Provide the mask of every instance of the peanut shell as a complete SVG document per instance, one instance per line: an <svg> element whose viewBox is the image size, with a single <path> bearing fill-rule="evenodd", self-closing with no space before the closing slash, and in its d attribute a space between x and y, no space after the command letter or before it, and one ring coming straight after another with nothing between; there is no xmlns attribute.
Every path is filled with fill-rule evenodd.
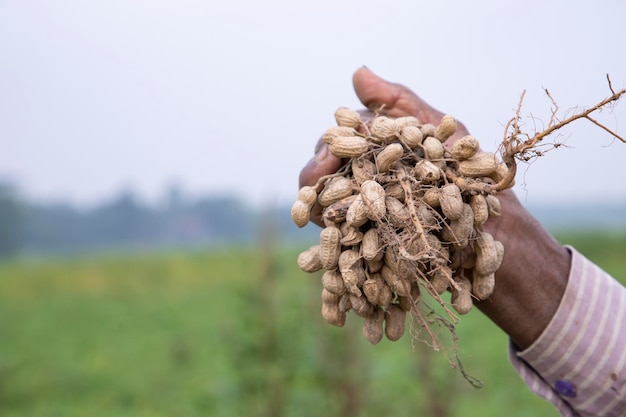
<svg viewBox="0 0 626 417"><path fill-rule="evenodd" d="M402 116L394 119L394 123L396 124L396 128L400 131L404 128L410 126L419 128L421 125L419 119L413 116Z"/></svg>
<svg viewBox="0 0 626 417"><path fill-rule="evenodd" d="M340 296L347 292L346 290L343 279L340 273L336 270L326 270L322 276L322 284L324 289L329 292Z"/></svg>
<svg viewBox="0 0 626 417"><path fill-rule="evenodd" d="M458 186L452 183L449 183L440 188L439 201L443 213L449 220L456 220L461 217L463 210L463 204L464 204L460 190Z"/></svg>
<svg viewBox="0 0 626 417"><path fill-rule="evenodd" d="M459 162L458 167L459 173L463 176L472 178L487 177L491 175L496 169L498 162L496 157L493 153L483 152L476 154L470 158Z"/></svg>
<svg viewBox="0 0 626 417"><path fill-rule="evenodd" d="M358 245L362 241L363 237L363 233L357 228L348 226L345 222L341 224L342 237L340 241L342 246L351 246Z"/></svg>
<svg viewBox="0 0 626 417"><path fill-rule="evenodd" d="M373 273L379 272L384 264L384 259L382 256L380 259L366 260L364 260L368 272Z"/></svg>
<svg viewBox="0 0 626 417"><path fill-rule="evenodd" d="M330 144L336 137L355 136L357 131L352 127L338 126L334 126L328 129L327 129L325 133L323 134L322 139L325 143Z"/></svg>
<svg viewBox="0 0 626 417"><path fill-rule="evenodd" d="M359 113L347 107L339 107L335 112L334 116L338 126L342 126L346 127L357 128L362 122L361 118Z"/></svg>
<svg viewBox="0 0 626 417"><path fill-rule="evenodd" d="M400 134L399 139L405 145L412 149L416 148L422 144L424 136L421 130L418 126L410 125L403 127Z"/></svg>
<svg viewBox="0 0 626 417"><path fill-rule="evenodd" d="M345 221L347 212L349 208L357 197L357 195L351 195L331 204L323 210L323 216L324 220L334 223L339 223Z"/></svg>
<svg viewBox="0 0 626 417"><path fill-rule="evenodd" d="M460 314L464 314L468 313L471 309L473 305L471 294L472 286L470 280L463 276L460 276L455 279L457 285L452 287L452 291L451 300L453 308Z"/></svg>
<svg viewBox="0 0 626 417"><path fill-rule="evenodd" d="M493 273L488 274L484 275L479 274L475 268L473 272L472 285L472 290L474 295L480 300L485 300L491 296L494 290L495 286L495 274Z"/></svg>
<svg viewBox="0 0 626 417"><path fill-rule="evenodd" d="M341 251L341 242L342 234L339 228L335 226L328 227L325 227L320 233L320 259L322 264L322 268L329 270L337 267L338 262Z"/></svg>
<svg viewBox="0 0 626 417"><path fill-rule="evenodd" d="M442 142L444 142L451 136L456 132L457 124L456 120L453 116L449 115L444 115L435 130L433 136Z"/></svg>
<svg viewBox="0 0 626 417"><path fill-rule="evenodd" d="M364 203L360 193L348 209L346 215L346 222L349 226L354 227L359 227L363 225L369 221L368 215L369 213L367 206Z"/></svg>
<svg viewBox="0 0 626 417"><path fill-rule="evenodd" d="M370 143L364 138L357 136L341 136L335 138L328 146L329 151L335 156L339 158L350 158L359 157L369 149Z"/></svg>
<svg viewBox="0 0 626 417"><path fill-rule="evenodd" d="M402 310L399 306L395 305L390 305L387 309L385 315L385 334L388 340L392 341L396 341L400 339L405 332L406 320L406 312Z"/></svg>
<svg viewBox="0 0 626 417"><path fill-rule="evenodd" d="M477 232L474 247L476 254L476 259L474 269L478 275L488 275L495 272L499 268L500 264L498 261L498 252L492 235L487 232Z"/></svg>
<svg viewBox="0 0 626 417"><path fill-rule="evenodd" d="M410 221L411 217L407 206L394 197L387 196L385 199L385 203L387 211L388 220L394 227L398 228L402 228L406 226Z"/></svg>
<svg viewBox="0 0 626 417"><path fill-rule="evenodd" d="M487 194L485 198L488 206L489 216L495 217L500 216L501 212L501 204L499 198L496 196L491 194Z"/></svg>
<svg viewBox="0 0 626 417"><path fill-rule="evenodd" d="M377 307L370 316L365 317L362 330L364 336L371 344L375 345L381 341L384 333L383 326L384 321L385 317L385 311Z"/></svg>
<svg viewBox="0 0 626 417"><path fill-rule="evenodd" d="M452 270L448 266L444 266L433 270L430 279L430 283L434 292L438 295L441 295L446 292L450 285L450 282L452 278Z"/></svg>
<svg viewBox="0 0 626 417"><path fill-rule="evenodd" d="M362 255L365 260L369 260L382 259L383 255L384 255L383 248L379 233L378 228L372 227L365 232L362 239L361 244L361 249Z"/></svg>
<svg viewBox="0 0 626 417"><path fill-rule="evenodd" d="M425 159L420 159L416 164L413 170L414 175L417 179L426 183L432 183L436 182L440 179L441 175L441 169L437 166L431 162Z"/></svg>
<svg viewBox="0 0 626 417"><path fill-rule="evenodd" d="M330 324L339 327L344 327L346 318L346 313L340 309L339 304L322 303L321 313L323 318Z"/></svg>
<svg viewBox="0 0 626 417"><path fill-rule="evenodd" d="M407 287L408 282L404 281L397 273L393 271L391 267L384 265L381 270L381 274L384 280L392 291L401 296L408 296L410 293L410 283Z"/></svg>
<svg viewBox="0 0 626 417"><path fill-rule="evenodd" d="M399 160L403 156L404 150L403 146L399 143L391 143L384 148L376 157L376 164L380 173L384 173L390 170L393 164Z"/></svg>
<svg viewBox="0 0 626 417"><path fill-rule="evenodd" d="M351 293L350 297L350 301L353 310L358 316L362 317L366 317L372 314L374 310L374 306L368 302L367 297L357 296Z"/></svg>
<svg viewBox="0 0 626 417"><path fill-rule="evenodd" d="M464 248L469 244L469 240L473 232L474 218L473 211L468 203L464 203L461 217L459 219L450 221L449 227L445 227L442 231L442 239L446 242L452 243L457 248Z"/></svg>
<svg viewBox="0 0 626 417"><path fill-rule="evenodd" d="M372 179L377 172L375 164L371 161L367 159L361 158L356 158L352 160L351 165L352 172L354 177L357 181L357 183L361 183L366 180Z"/></svg>
<svg viewBox="0 0 626 417"><path fill-rule="evenodd" d="M324 208L351 195L355 188L352 180L344 177L336 177L328 181L322 191L321 191L317 200Z"/></svg>
<svg viewBox="0 0 626 417"><path fill-rule="evenodd" d="M433 137L428 137L423 140L422 146L424 151L425 158L431 161L437 161L442 159L444 154L444 147L442 142L437 139Z"/></svg>
<svg viewBox="0 0 626 417"><path fill-rule="evenodd" d="M393 119L391 119L385 116L379 116L374 119L371 124L369 130L372 135L370 140L376 143L386 143L394 139L399 135L399 131L396 124Z"/></svg>
<svg viewBox="0 0 626 417"><path fill-rule="evenodd" d="M385 195L385 191L382 185L373 180L367 180L362 183L360 188L362 200L367 208L368 216L371 220L379 220L386 214Z"/></svg>
<svg viewBox="0 0 626 417"><path fill-rule="evenodd" d="M489 211L488 207L487 202L484 195L480 194L476 194L471 197L469 203L473 211L474 215L474 226L480 226L487 221L489 215Z"/></svg>
<svg viewBox="0 0 626 417"><path fill-rule="evenodd" d="M453 143L450 148L450 153L452 158L460 161L468 159L474 156L479 150L479 145L478 140L474 137L470 135L466 135Z"/></svg>
<svg viewBox="0 0 626 417"><path fill-rule="evenodd" d="M363 284L362 289L363 293L369 302L374 305L378 305L379 296L381 287L381 282L377 281L378 280L372 278L368 278Z"/></svg>
<svg viewBox="0 0 626 417"><path fill-rule="evenodd" d="M301 200L296 200L292 206L291 211L291 216L293 221L297 226L301 228L307 225L310 220L311 207L307 204Z"/></svg>
<svg viewBox="0 0 626 417"><path fill-rule="evenodd" d="M434 137L435 135L436 128L437 127L432 124L428 123L423 125L420 128L422 132L424 138L430 137Z"/></svg>
<svg viewBox="0 0 626 417"><path fill-rule="evenodd" d="M357 251L352 249L342 251L339 257L338 266L346 287L346 288L350 293L359 297L362 295L360 288L365 280L365 273L363 267L363 263Z"/></svg>
<svg viewBox="0 0 626 417"><path fill-rule="evenodd" d="M299 268L305 272L310 273L316 272L322 269L323 267L320 257L321 245L315 245L304 251L298 256L297 263Z"/></svg>

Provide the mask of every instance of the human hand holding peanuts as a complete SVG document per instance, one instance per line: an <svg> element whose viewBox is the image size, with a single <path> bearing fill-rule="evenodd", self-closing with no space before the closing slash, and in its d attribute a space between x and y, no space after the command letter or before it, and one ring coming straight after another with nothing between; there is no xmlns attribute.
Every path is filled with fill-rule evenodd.
<svg viewBox="0 0 626 417"><path fill-rule="evenodd" d="M436 297L448 288L453 292L452 303L457 312L464 313L474 304L511 336L512 340L522 348L532 343L545 327L556 309L565 287L569 265L569 253L546 232L521 205L509 189L498 192L498 213L480 220L482 233L477 235L477 253L487 247L500 258L480 261L478 266L467 270L488 270L488 274L463 274L452 280L450 268L436 259L427 261L436 266L428 278ZM371 304L363 304L369 295L379 297L382 288L392 287L397 298L391 310L388 293L380 305L394 314L388 316L394 320L388 339L393 340L400 338L397 316L411 310L411 303L420 295L416 285L399 282L384 268L377 273L381 260L373 254L365 258L356 256L351 264L340 269L348 289L325 294L323 313L329 322L336 325L343 325L346 310L350 308L365 319L364 334L373 344L380 340L381 313L372 313ZM448 153L459 139L469 137L465 126L455 121L455 127L446 133L443 121L448 117L433 108L404 86L387 82L364 67L355 72L353 79L356 94L369 111L362 112L363 120L379 114L390 118L415 117L421 125L441 130L425 135L438 138L431 141L433 148L425 143L419 145L427 152L443 153L443 147L437 148L444 141ZM322 137L316 148L316 155L300 173L301 195L296 203L305 207L311 220L321 226L327 226L322 218L323 207L311 190L325 176L335 174L352 155L351 150L364 145L356 140L343 144L338 141L331 151L329 145ZM343 233L334 225L323 233L321 245L310 250L324 252L318 256L323 262L313 261L316 257L307 252L306 268L312 271L322 269L333 270L341 253L339 240L358 232L358 227L369 219L357 216ZM451 188L452 200L440 199L448 217L462 219L464 206L486 207L484 201L471 201L454 209L454 194L459 192ZM359 196L345 195L353 200L366 200L365 195L376 195L378 188L370 182L363 190L364 181ZM402 214L399 210L394 218L399 222L417 218L423 219L428 209L418 212ZM395 163L393 150L375 160L380 168L382 158L390 168ZM390 186L383 196L389 208L396 204ZM351 201L350 208L365 204L371 208L378 199L371 197L367 202ZM401 174L398 181L401 187L408 187L412 181L409 175ZM473 164L465 164L467 175L482 175ZM415 165L423 165L427 176L432 164L425 157L424 162ZM427 232L423 234L424 243L431 248L438 248L437 243L426 241ZM473 279L475 288L472 301L469 289ZM465 259L456 259L454 267L458 269ZM496 263L497 271L495 275L489 262ZM435 172L448 172L444 164ZM418 271L402 271L402 275L412 275ZM357 122L351 129L364 129ZM470 222L476 222L477 215L472 214ZM489 280L475 284L484 276ZM353 166L354 176L360 167ZM363 241L361 246L364 251L367 242ZM349 239L351 244L362 240ZM341 291L348 294L342 298Z"/></svg>

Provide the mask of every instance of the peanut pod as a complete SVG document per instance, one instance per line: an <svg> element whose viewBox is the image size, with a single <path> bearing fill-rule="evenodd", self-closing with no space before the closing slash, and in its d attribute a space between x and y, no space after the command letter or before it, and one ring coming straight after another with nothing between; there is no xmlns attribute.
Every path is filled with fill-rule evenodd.
<svg viewBox="0 0 626 417"><path fill-rule="evenodd" d="M370 303L368 301L366 297L358 296L350 293L350 302L352 306L352 310L360 317L367 317L372 314L374 310L374 306Z"/></svg>
<svg viewBox="0 0 626 417"><path fill-rule="evenodd" d="M352 127L338 126L334 126L326 130L326 131L322 136L322 140L327 144L333 143L331 142L338 137L355 136L357 131Z"/></svg>
<svg viewBox="0 0 626 417"><path fill-rule="evenodd" d="M477 232L474 247L476 254L476 258L474 268L475 272L479 275L488 275L494 273L499 268L501 260L498 256L498 252L492 235L487 232Z"/></svg>
<svg viewBox="0 0 626 417"><path fill-rule="evenodd" d="M357 136L341 136L335 138L328 146L329 151L335 156L339 158L348 158L359 157L369 149L370 143L364 138Z"/></svg>
<svg viewBox="0 0 626 417"><path fill-rule="evenodd" d="M354 177L359 184L366 180L373 178L377 172L375 164L371 161L362 157L352 159L351 165L351 169Z"/></svg>
<svg viewBox="0 0 626 417"><path fill-rule="evenodd" d="M369 316L365 317L362 330L364 336L370 343L374 345L380 342L382 339L384 331L383 329L383 325L385 318L385 311L377 307Z"/></svg>
<svg viewBox="0 0 626 417"><path fill-rule="evenodd" d="M345 198L350 196L355 188L352 180L344 177L336 177L328 181L322 191L321 191L317 200L322 206L326 207Z"/></svg>
<svg viewBox="0 0 626 417"><path fill-rule="evenodd" d="M355 227L359 227L363 225L369 221L368 214L369 212L367 206L364 204L363 199L361 194L359 194L348 209L346 215L346 222L348 226Z"/></svg>
<svg viewBox="0 0 626 417"><path fill-rule="evenodd" d="M453 308L460 314L464 314L468 313L471 309L473 305L471 294L472 286L470 280L463 276L455 277L456 286L452 287L452 291L451 300Z"/></svg>
<svg viewBox="0 0 626 417"><path fill-rule="evenodd" d="M387 338L391 341L395 341L400 339L405 332L406 320L406 312L402 310L399 306L391 304L387 309L385 315L385 334Z"/></svg>
<svg viewBox="0 0 626 417"><path fill-rule="evenodd" d="M441 120L439 124L435 129L433 133L433 136L438 139L442 142L444 142L451 136L456 132L457 124L456 120L453 116L449 115L444 115Z"/></svg>
<svg viewBox="0 0 626 417"><path fill-rule="evenodd" d="M322 285L325 290L331 293L339 296L345 294L346 292L345 284L341 275L337 270L326 270L322 276Z"/></svg>
<svg viewBox="0 0 626 417"><path fill-rule="evenodd" d="M484 300L488 298L493 293L495 286L495 273L492 273L484 275L478 273L475 268L473 272L472 283L472 290L474 295L480 300Z"/></svg>
<svg viewBox="0 0 626 417"><path fill-rule="evenodd" d="M359 113L347 107L339 107L335 112L334 116L338 126L342 126L346 127L357 128L362 122L361 118Z"/></svg>
<svg viewBox="0 0 626 417"><path fill-rule="evenodd" d="M463 204L464 204L460 190L458 186L452 183L449 183L440 188L439 199L440 206L443 213L449 220L458 220L463 213Z"/></svg>
<svg viewBox="0 0 626 417"><path fill-rule="evenodd" d="M361 243L361 250L363 258L367 261L371 261L376 259L380 260L384 255L382 244L379 233L378 228L372 227L365 232Z"/></svg>
<svg viewBox="0 0 626 417"><path fill-rule="evenodd" d="M358 251L351 249L341 252L338 263L339 268L346 288L350 293L359 297L362 295L360 288L365 280L365 272L364 272L362 260L359 255Z"/></svg>
<svg viewBox="0 0 626 417"><path fill-rule="evenodd" d="M474 137L470 135L466 135L453 143L450 148L450 154L453 159L461 161L468 159L474 156L479 150L479 144L478 140Z"/></svg>
<svg viewBox="0 0 626 417"><path fill-rule="evenodd" d="M322 262L320 257L321 245L315 245L304 251L298 256L297 263L300 269L307 273L311 273L319 271L323 268Z"/></svg>
<svg viewBox="0 0 626 417"><path fill-rule="evenodd" d="M339 223L345 221L347 212L349 208L357 197L357 195L351 195L331 204L323 210L323 220L334 223Z"/></svg>
<svg viewBox="0 0 626 417"><path fill-rule="evenodd" d="M378 173L384 173L389 171L393 164L399 160L403 156L404 152L403 146L399 143L393 143L388 145L381 151L380 151L376 157L376 164L378 168Z"/></svg>
<svg viewBox="0 0 626 417"><path fill-rule="evenodd" d="M484 195L480 194L476 194L471 197L469 203L473 211L474 215L474 226L480 226L486 222L489 216L489 210L488 206L487 201Z"/></svg>
<svg viewBox="0 0 626 417"><path fill-rule="evenodd" d="M457 248L463 248L467 246L472 235L474 227L474 218L473 211L469 204L464 203L461 217L459 219L450 221L449 227L444 228L441 235L443 240L450 243Z"/></svg>
<svg viewBox="0 0 626 417"><path fill-rule="evenodd" d="M386 214L385 195L385 191L382 185L373 180L366 180L361 184L360 191L363 202L367 208L368 218L376 221L382 218Z"/></svg>
<svg viewBox="0 0 626 417"><path fill-rule="evenodd" d="M497 157L492 153L484 152L476 154L469 159L463 160L458 163L458 171L463 176L472 178L487 177L491 175L495 171L498 164Z"/></svg>
<svg viewBox="0 0 626 417"><path fill-rule="evenodd" d="M331 226L323 229L320 233L320 258L323 268L328 270L337 268L337 265L341 251L341 242L342 234L339 228L335 226Z"/></svg>
<svg viewBox="0 0 626 417"><path fill-rule="evenodd" d="M396 124L393 119L391 119L385 116L379 116L372 120L369 130L372 136L369 138L372 142L377 143L386 143L394 139L399 135L399 131Z"/></svg>
<svg viewBox="0 0 626 417"><path fill-rule="evenodd" d="M310 220L311 206L310 206L301 200L296 200L292 206L291 211L291 216L293 221L297 226L301 228L307 225Z"/></svg>
<svg viewBox="0 0 626 417"><path fill-rule="evenodd" d="M406 126L402 127L399 139L405 145L412 149L416 148L422 144L424 136L419 126L411 125Z"/></svg>
<svg viewBox="0 0 626 417"><path fill-rule="evenodd" d="M322 303L321 313L323 318L330 324L339 327L343 327L345 323L346 317L345 311L341 311L339 304Z"/></svg>

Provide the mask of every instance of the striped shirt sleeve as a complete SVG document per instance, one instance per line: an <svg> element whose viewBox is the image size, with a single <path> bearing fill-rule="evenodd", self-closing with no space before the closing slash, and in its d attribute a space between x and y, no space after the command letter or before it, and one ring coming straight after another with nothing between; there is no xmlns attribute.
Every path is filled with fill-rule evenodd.
<svg viewBox="0 0 626 417"><path fill-rule="evenodd" d="M539 338L526 350L519 352L510 344L509 357L515 369L532 391L549 401L566 417L626 417L626 324L626 288L571 247L567 247L572 252L572 263L567 287L556 314Z"/></svg>

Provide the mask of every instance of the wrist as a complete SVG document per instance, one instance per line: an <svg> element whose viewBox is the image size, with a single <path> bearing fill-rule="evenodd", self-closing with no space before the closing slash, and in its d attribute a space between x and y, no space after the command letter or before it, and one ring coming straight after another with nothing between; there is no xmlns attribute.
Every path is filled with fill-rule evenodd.
<svg viewBox="0 0 626 417"><path fill-rule="evenodd" d="M502 264L496 274L496 285L492 296L487 300L476 303L477 307L508 334L513 342L521 349L528 347L540 336L556 312L567 285L571 261L571 255L568 250L549 234L534 217L523 208L512 192L503 192L499 194L502 204L502 215L489 225L489 232L504 245L505 250Z"/></svg>

